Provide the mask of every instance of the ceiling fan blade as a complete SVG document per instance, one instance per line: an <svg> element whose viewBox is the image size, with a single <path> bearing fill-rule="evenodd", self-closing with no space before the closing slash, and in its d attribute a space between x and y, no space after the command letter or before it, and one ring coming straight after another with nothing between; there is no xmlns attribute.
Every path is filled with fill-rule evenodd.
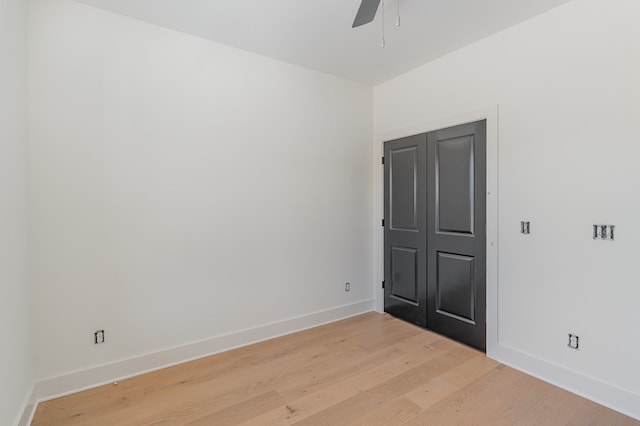
<svg viewBox="0 0 640 426"><path fill-rule="evenodd" d="M362 0L354 21L352 27L355 28L365 24L369 23L374 20L377 10L379 6L380 0Z"/></svg>

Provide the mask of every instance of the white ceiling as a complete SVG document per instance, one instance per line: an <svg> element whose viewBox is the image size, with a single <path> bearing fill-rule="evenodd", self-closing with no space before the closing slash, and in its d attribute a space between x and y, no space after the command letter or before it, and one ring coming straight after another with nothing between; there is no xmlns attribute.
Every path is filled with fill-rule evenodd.
<svg viewBox="0 0 640 426"><path fill-rule="evenodd" d="M373 85L401 74L464 46L565 3L571 0L386 0L385 18L386 47L380 48L381 26L380 9L374 22L356 29L350 28L361 0L76 0L83 3L259 54L320 71ZM400 1L401 27L395 28L396 2Z"/></svg>

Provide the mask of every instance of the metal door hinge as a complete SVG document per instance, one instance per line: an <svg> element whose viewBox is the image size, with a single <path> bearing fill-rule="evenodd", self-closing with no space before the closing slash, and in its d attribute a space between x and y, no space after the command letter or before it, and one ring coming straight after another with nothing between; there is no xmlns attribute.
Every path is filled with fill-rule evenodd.
<svg viewBox="0 0 640 426"><path fill-rule="evenodd" d="M383 166L385 163L385 158L383 157L381 157L381 162Z"/></svg>
<svg viewBox="0 0 640 426"><path fill-rule="evenodd" d="M382 284L382 289L386 288L385 287L385 282L383 279Z"/></svg>
<svg viewBox="0 0 640 426"><path fill-rule="evenodd" d="M385 221L383 218L381 222L382 226L383 228L385 225Z"/></svg>

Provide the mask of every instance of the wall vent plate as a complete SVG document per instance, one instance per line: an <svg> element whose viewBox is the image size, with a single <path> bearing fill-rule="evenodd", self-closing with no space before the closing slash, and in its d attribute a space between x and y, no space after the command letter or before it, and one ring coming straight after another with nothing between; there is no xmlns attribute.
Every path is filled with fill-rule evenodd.
<svg viewBox="0 0 640 426"><path fill-rule="evenodd" d="M521 233L525 235L531 234L530 233L530 222L528 221L521 221Z"/></svg>

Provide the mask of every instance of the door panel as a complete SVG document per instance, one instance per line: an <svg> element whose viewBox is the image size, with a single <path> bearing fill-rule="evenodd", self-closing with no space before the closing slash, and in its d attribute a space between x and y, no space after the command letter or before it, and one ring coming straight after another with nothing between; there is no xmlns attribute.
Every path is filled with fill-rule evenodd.
<svg viewBox="0 0 640 426"><path fill-rule="evenodd" d="M392 167L390 167L390 189L391 195L390 224L393 230L411 230L416 231L418 226L417 219L418 215L417 208L417 196L418 160L419 156L417 145L411 147L390 150L389 158Z"/></svg>
<svg viewBox="0 0 640 426"><path fill-rule="evenodd" d="M414 305L418 305L418 279L417 268L418 264L417 257L418 251L412 248L398 247L394 246L391 250L391 297L405 301Z"/></svg>
<svg viewBox="0 0 640 426"><path fill-rule="evenodd" d="M441 314L450 316L450 317L475 324L475 266L473 257L457 255L446 253L438 252L437 269L436 298L436 311Z"/></svg>
<svg viewBox="0 0 640 426"><path fill-rule="evenodd" d="M426 248L426 134L421 134L384 143L385 160L385 227L384 231L385 247L385 311L405 320L425 327L427 319Z"/></svg>
<svg viewBox="0 0 640 426"><path fill-rule="evenodd" d="M473 138L469 136L436 141L435 160L435 168L436 226L437 232L445 232L473 234L474 218L474 200L472 188L474 187L474 147Z"/></svg>
<svg viewBox="0 0 640 426"><path fill-rule="evenodd" d="M486 262L485 248L486 162L486 121L481 121L428 133L428 187L435 196L428 197L427 267L428 273L428 328L479 349L485 350Z"/></svg>

